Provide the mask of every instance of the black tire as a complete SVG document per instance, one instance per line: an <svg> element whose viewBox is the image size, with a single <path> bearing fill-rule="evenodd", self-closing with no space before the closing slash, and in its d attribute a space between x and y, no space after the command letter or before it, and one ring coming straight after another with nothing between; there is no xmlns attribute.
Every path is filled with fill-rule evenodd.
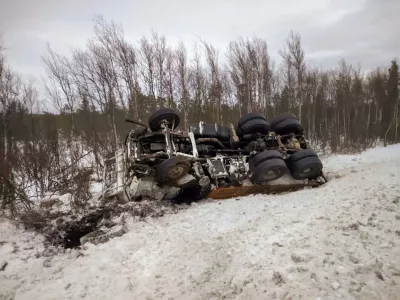
<svg viewBox="0 0 400 300"><path fill-rule="evenodd" d="M304 130L300 123L299 119L293 114L289 113L287 114L283 114L278 116L271 120L270 124L271 130L275 132L276 134L283 135L292 133L297 134L302 134Z"/></svg>
<svg viewBox="0 0 400 300"><path fill-rule="evenodd" d="M297 116L295 114L289 113L283 113L285 114L281 114L275 117L271 120L270 121L270 126L272 127L281 122L287 119L293 119L298 120Z"/></svg>
<svg viewBox="0 0 400 300"><path fill-rule="evenodd" d="M252 157L251 157L250 161L252 165L252 166L256 167L261 163L268 160L275 159L283 159L283 156L279 151L275 150L266 150L261 152L260 152Z"/></svg>
<svg viewBox="0 0 400 300"><path fill-rule="evenodd" d="M277 179L281 177L289 171L287 165L283 159L274 158L274 159L267 160L262 162L252 170L252 175L251 179L254 184L260 184L270 182Z"/></svg>
<svg viewBox="0 0 400 300"><path fill-rule="evenodd" d="M311 157L306 157L298 160L292 163L291 166L291 173L293 178L300 180L317 178L321 174L323 167L321 160L318 157L314 156L309 156Z"/></svg>
<svg viewBox="0 0 400 300"><path fill-rule="evenodd" d="M181 156L174 156L167 159L162 162L156 167L155 172L155 178L157 183L162 185L170 183L175 182L185 176L188 172L191 166L190 162L185 158Z"/></svg>
<svg viewBox="0 0 400 300"><path fill-rule="evenodd" d="M264 119L255 119L247 122L242 126L240 127L240 131L241 135L244 135L252 133L267 134L269 133L270 127L268 122Z"/></svg>
<svg viewBox="0 0 400 300"><path fill-rule="evenodd" d="M193 184L181 190L179 194L172 200L173 203L178 204L191 204L189 203L197 202L204 199L208 196L211 191L211 185L210 185L203 187L198 184Z"/></svg>
<svg viewBox="0 0 400 300"><path fill-rule="evenodd" d="M280 135L284 135L292 133L295 134L303 134L304 130L299 121L297 120L292 119L288 119L278 124L274 127L274 132Z"/></svg>
<svg viewBox="0 0 400 300"><path fill-rule="evenodd" d="M243 126L246 123L251 120L260 119L266 120L265 119L265 117L258 113L257 113L251 112L253 113L248 113L244 115L240 118L238 122L238 126L239 128Z"/></svg>
<svg viewBox="0 0 400 300"><path fill-rule="evenodd" d="M170 123L167 127L172 128L172 124L174 124L174 129L178 126L180 122L180 118L177 111L171 108L161 108L163 109L158 110L151 115L148 121L149 126L152 131L154 132L158 131L162 129L161 124L162 120L166 120Z"/></svg>
<svg viewBox="0 0 400 300"><path fill-rule="evenodd" d="M303 149L301 150L300 150L291 155L290 160L291 164L292 163L296 161L300 160L307 157L318 157L317 153L314 150L310 149Z"/></svg>

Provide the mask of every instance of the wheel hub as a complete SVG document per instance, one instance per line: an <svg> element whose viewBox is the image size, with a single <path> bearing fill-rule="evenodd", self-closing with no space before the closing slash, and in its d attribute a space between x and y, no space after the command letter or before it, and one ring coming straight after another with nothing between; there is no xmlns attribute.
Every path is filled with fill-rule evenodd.
<svg viewBox="0 0 400 300"><path fill-rule="evenodd" d="M183 175L185 171L185 168L182 166L174 166L168 170L168 176L169 178L174 180L177 179Z"/></svg>
<svg viewBox="0 0 400 300"><path fill-rule="evenodd" d="M270 180L276 177L277 177L278 173L278 170L269 170L263 174L263 179L268 180Z"/></svg>

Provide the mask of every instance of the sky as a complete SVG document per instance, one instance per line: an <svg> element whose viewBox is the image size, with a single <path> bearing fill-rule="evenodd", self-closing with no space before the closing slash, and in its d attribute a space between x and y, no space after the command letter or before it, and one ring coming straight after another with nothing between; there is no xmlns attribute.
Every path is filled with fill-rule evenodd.
<svg viewBox="0 0 400 300"><path fill-rule="evenodd" d="M400 40L399 36L400 20L400 0L216 0L204 0L200 1L188 0L114 0L0 0L0 30L8 61L12 68L31 80L35 81L39 79L44 70L41 58L46 52L47 42L57 52L68 56L72 47L85 47L86 40L93 36L94 16L101 15L107 20L122 25L127 39L136 44L142 35L150 36L153 29L173 43L182 41L189 45L199 37L211 43L219 49L222 57L229 42L239 36L248 37L256 36L267 40L270 56L279 63L278 49L281 49L290 31L293 30L301 35L302 43L306 53L306 59L313 65L325 68L334 67L342 57L355 66L359 64L366 69L389 65L391 59L400 57Z"/></svg>

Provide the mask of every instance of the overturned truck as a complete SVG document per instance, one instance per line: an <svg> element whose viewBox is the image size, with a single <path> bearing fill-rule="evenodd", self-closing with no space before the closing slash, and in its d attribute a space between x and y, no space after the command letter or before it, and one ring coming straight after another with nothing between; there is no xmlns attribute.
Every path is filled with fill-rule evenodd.
<svg viewBox="0 0 400 300"><path fill-rule="evenodd" d="M229 126L200 123L196 126L191 126L185 131L177 130L180 118L177 112L170 108L163 108L153 113L148 120L148 125L132 120L125 120L137 126L126 136L124 148L119 150L114 155L104 160L103 198L115 197L127 201L135 201L145 198L160 200L167 199L178 202L192 202L206 198L221 199L260 193L276 193L297 190L307 186L316 187L328 182L323 173L322 162L314 151L310 149L304 136L303 128L295 115L289 113L277 116L269 122L259 113L249 113L242 116L238 122Z"/></svg>

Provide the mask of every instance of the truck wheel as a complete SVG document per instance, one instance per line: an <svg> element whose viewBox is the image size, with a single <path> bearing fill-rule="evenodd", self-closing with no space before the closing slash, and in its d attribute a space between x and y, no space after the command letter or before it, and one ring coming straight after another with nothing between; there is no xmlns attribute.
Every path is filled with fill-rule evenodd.
<svg viewBox="0 0 400 300"><path fill-rule="evenodd" d="M161 130L162 121L165 120L169 122L168 127L171 128L173 123L175 128L178 126L180 122L180 118L177 111L171 108L163 108L159 110L158 110L151 115L148 121L149 126L152 131L155 132Z"/></svg>
<svg viewBox="0 0 400 300"><path fill-rule="evenodd" d="M241 127L246 123L251 120L260 119L265 120L264 116L260 115L262 114L251 112L253 113L248 113L244 115L239 119L238 123L238 127Z"/></svg>
<svg viewBox="0 0 400 300"><path fill-rule="evenodd" d="M264 119L254 119L247 122L242 126L240 128L240 133L243 135L254 133L264 134L268 134L270 129L269 123Z"/></svg>
<svg viewBox="0 0 400 300"><path fill-rule="evenodd" d="M272 119L270 123L271 129L273 131L277 134L282 135L293 133L296 134L302 134L304 130L300 123L298 119L294 114L288 113L287 114L283 114L276 117Z"/></svg>
<svg viewBox="0 0 400 300"><path fill-rule="evenodd" d="M181 191L173 200L174 203L179 204L185 203L188 204L190 203L199 201L207 198L211 191L211 186L209 178L207 184L202 184L201 180L200 178L200 182L191 185L181 190Z"/></svg>
<svg viewBox="0 0 400 300"><path fill-rule="evenodd" d="M261 152L260 152L255 155L252 157L251 157L250 161L253 166L256 167L261 163L268 160L273 159L283 159L283 155L278 151L276 150L266 150Z"/></svg>
<svg viewBox="0 0 400 300"><path fill-rule="evenodd" d="M291 172L293 178L300 180L308 179L312 179L317 177L321 174L323 167L321 160L319 159L317 155L313 150L309 149L305 149L299 151L295 153L290 157L289 164Z"/></svg>
<svg viewBox="0 0 400 300"><path fill-rule="evenodd" d="M273 158L260 163L255 167L254 167L252 172L253 174L251 178L254 184L260 184L269 182L277 179L281 177L289 171L284 160L277 158Z"/></svg>
<svg viewBox="0 0 400 300"><path fill-rule="evenodd" d="M258 113L252 112L253 113L248 113L242 116L239 120L236 127L236 131L239 137L250 133L253 133L268 134L269 132L270 127L268 122L266 121L265 117Z"/></svg>
<svg viewBox="0 0 400 300"><path fill-rule="evenodd" d="M294 119L298 120L297 116L295 114L291 113L282 113L284 114L280 114L272 119L270 122L271 127L272 126L274 126L278 123L284 120L289 119Z"/></svg>
<svg viewBox="0 0 400 300"><path fill-rule="evenodd" d="M290 157L290 162L292 163L296 161L300 160L307 157L318 157L317 153L314 150L310 149L303 149L293 153Z"/></svg>
<svg viewBox="0 0 400 300"><path fill-rule="evenodd" d="M155 172L155 178L157 182L162 185L174 182L182 178L187 174L189 170L191 165L189 161L185 158L181 156L174 156L165 160L156 167Z"/></svg>

